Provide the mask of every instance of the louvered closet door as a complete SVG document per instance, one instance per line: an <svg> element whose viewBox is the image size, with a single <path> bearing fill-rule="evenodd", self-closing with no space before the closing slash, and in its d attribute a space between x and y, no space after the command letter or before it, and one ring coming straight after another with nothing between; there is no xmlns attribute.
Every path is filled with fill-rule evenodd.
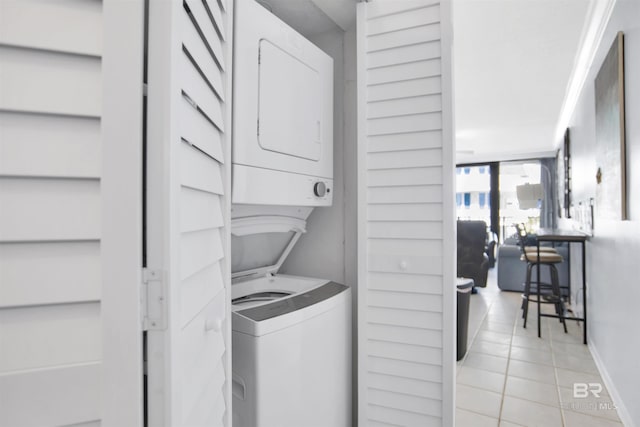
<svg viewBox="0 0 640 427"><path fill-rule="evenodd" d="M147 342L148 387L147 392L149 426L189 427L230 425L230 326L228 288L230 282L229 259L229 156L231 49L232 4L230 0L154 1L149 2L149 31L147 149L147 266L151 275L149 306L158 316L148 323ZM164 304L156 304L161 293Z"/></svg>
<svg viewBox="0 0 640 427"><path fill-rule="evenodd" d="M359 333L359 426L453 426L454 295L453 164L450 49L448 4L426 0L412 1L379 0L358 4L358 85L359 251L358 329Z"/></svg>
<svg viewBox="0 0 640 427"><path fill-rule="evenodd" d="M102 35L103 21L101 1L63 0L53 2L41 0L2 0L0 4L0 426L100 425L100 374L102 362L101 293L101 163Z"/></svg>

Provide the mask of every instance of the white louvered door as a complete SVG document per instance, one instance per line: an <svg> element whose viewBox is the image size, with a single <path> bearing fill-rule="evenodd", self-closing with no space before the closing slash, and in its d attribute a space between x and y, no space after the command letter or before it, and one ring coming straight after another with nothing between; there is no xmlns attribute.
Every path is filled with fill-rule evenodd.
<svg viewBox="0 0 640 427"><path fill-rule="evenodd" d="M103 359L101 316L101 217L102 189L101 147L103 19L102 1L62 0L54 2L41 0L2 0L0 4L0 426L100 426L100 376Z"/></svg>
<svg viewBox="0 0 640 427"><path fill-rule="evenodd" d="M230 426L230 326L228 290L230 283L229 249L230 175L230 100L232 4L230 0L149 1L147 160L147 258L149 298L147 303L152 314L147 333L147 397L149 426Z"/></svg>
<svg viewBox="0 0 640 427"><path fill-rule="evenodd" d="M358 4L358 217L359 284L358 289L358 400L359 426L453 426L454 398L454 243L452 106L449 4L430 0L377 0Z"/></svg>

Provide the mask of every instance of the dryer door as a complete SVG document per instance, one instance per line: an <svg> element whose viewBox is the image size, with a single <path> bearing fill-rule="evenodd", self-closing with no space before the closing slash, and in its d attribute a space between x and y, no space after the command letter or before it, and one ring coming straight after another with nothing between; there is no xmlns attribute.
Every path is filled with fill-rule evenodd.
<svg viewBox="0 0 640 427"><path fill-rule="evenodd" d="M254 0L237 0L235 4L233 79L233 202L247 204L270 204L300 206L331 205L330 196L314 196L313 188L318 179L331 187L333 176L333 62L332 58ZM256 184L268 186L258 192L255 188ZM284 200L277 200L284 193L292 195Z"/></svg>
<svg viewBox="0 0 640 427"><path fill-rule="evenodd" d="M317 70L263 38L260 42L259 53L259 99L258 122L258 142L263 149L315 161L321 160L322 123L322 98L320 77Z"/></svg>

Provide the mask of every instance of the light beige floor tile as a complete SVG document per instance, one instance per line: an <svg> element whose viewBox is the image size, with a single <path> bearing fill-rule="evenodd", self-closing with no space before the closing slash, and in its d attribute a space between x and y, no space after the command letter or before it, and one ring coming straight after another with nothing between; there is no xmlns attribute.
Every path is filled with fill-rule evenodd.
<svg viewBox="0 0 640 427"><path fill-rule="evenodd" d="M488 298L482 295L471 295L470 315L477 316L482 319L485 317L493 302L494 297Z"/></svg>
<svg viewBox="0 0 640 427"><path fill-rule="evenodd" d="M480 330L475 338L484 341L492 342L501 344L510 345L512 335L503 333L488 331L484 330Z"/></svg>
<svg viewBox="0 0 640 427"><path fill-rule="evenodd" d="M569 335L565 335L557 334L552 333L551 341L554 342L564 342L578 344L582 344L582 337L578 337Z"/></svg>
<svg viewBox="0 0 640 427"><path fill-rule="evenodd" d="M560 387L561 408L566 412L570 411L600 418L604 418L618 422L620 422L615 405L609 395L602 393L597 397L590 394L589 397L574 397L574 390L568 388Z"/></svg>
<svg viewBox="0 0 640 427"><path fill-rule="evenodd" d="M506 315L502 313L488 313L486 319L487 321L495 323L500 323L508 325L514 325L517 316L513 315Z"/></svg>
<svg viewBox="0 0 640 427"><path fill-rule="evenodd" d="M473 352L469 352L467 355L463 366L474 367L472 368L482 369L490 371L504 374L506 372L507 368L508 359L500 357Z"/></svg>
<svg viewBox="0 0 640 427"><path fill-rule="evenodd" d="M556 385L548 384L511 376L507 378L505 391L505 395L507 395L548 405L559 407L559 402L558 391Z"/></svg>
<svg viewBox="0 0 640 427"><path fill-rule="evenodd" d="M488 318L503 318L513 320L516 313L515 309L509 305L498 305L502 294L499 294L494 300L492 305L488 309Z"/></svg>
<svg viewBox="0 0 640 427"><path fill-rule="evenodd" d="M579 344L563 342L557 341L553 341L553 352L555 353L571 355L571 356L592 359L592 356L589 350L588 346L581 343Z"/></svg>
<svg viewBox="0 0 640 427"><path fill-rule="evenodd" d="M567 323L568 333L564 333L564 331L561 324L555 322L557 327L552 327L550 331L551 333L551 340L554 342L561 342L578 344L582 344L583 342L582 330L575 327L574 321Z"/></svg>
<svg viewBox="0 0 640 427"><path fill-rule="evenodd" d="M593 359L582 356L583 357L577 357L570 354L554 350L554 366L571 370L576 371L594 374L599 374L598 369Z"/></svg>
<svg viewBox="0 0 640 427"><path fill-rule="evenodd" d="M513 326L516 321L515 317L510 316L504 317L506 316L496 315L494 314L486 317L486 321L493 323L499 323L504 325Z"/></svg>
<svg viewBox="0 0 640 427"><path fill-rule="evenodd" d="M524 330L521 308L521 294L514 292L500 292L496 286L496 268L489 272L489 286L472 296L469 329L469 351L465 359L457 364L458 406L469 406L458 410L458 420L466 425L481 426L485 421L494 425L498 416L495 411L502 399L502 415L507 415L498 422L503 427L561 426L563 421L559 415L564 416L567 427L620 426L616 410L603 414L603 408L597 413L580 410L580 406L568 406L574 401L572 385L576 382L602 382L587 346L582 345L582 324L574 321L567 321L568 334L564 333L562 325L557 319L541 318L541 338L537 338L537 306L530 303L527 326ZM552 305L542 305L543 312L553 312ZM608 394L604 388L601 401L608 402ZM461 403L463 398L472 398ZM505 382L505 371L509 371Z"/></svg>
<svg viewBox="0 0 640 427"><path fill-rule="evenodd" d="M567 332L567 334L564 333L564 329L562 323L556 318L546 318L544 319L550 323L548 323L549 327L549 331L551 334L552 339L557 336L570 336ZM552 314L556 314L554 313L549 313ZM570 341L568 342L572 342L574 341Z"/></svg>
<svg viewBox="0 0 640 427"><path fill-rule="evenodd" d="M532 328L537 330L537 316L536 311L530 308L528 315L527 322L527 328ZM555 326L556 322L555 320L551 320L550 318L542 317L541 322L543 333L551 326ZM518 318L520 324L524 329L524 319L520 315Z"/></svg>
<svg viewBox="0 0 640 427"><path fill-rule="evenodd" d="M527 322L526 329L524 326L524 320L520 318L517 321L516 326L514 330L514 335L529 336L537 336L537 327L535 323L530 318ZM545 333L545 329L543 328L542 334L541 338L545 338L546 334Z"/></svg>
<svg viewBox="0 0 640 427"><path fill-rule="evenodd" d="M568 331L568 334L582 338L583 332L583 324L584 323L573 320L566 320L567 327Z"/></svg>
<svg viewBox="0 0 640 427"><path fill-rule="evenodd" d="M502 333L509 334L513 334L513 323L509 324L505 323L500 323L489 321L484 321L481 327L481 330L485 330Z"/></svg>
<svg viewBox="0 0 640 427"><path fill-rule="evenodd" d="M457 408L463 409L491 417L498 419L499 416L502 397L501 393L494 393L489 391L463 385L457 385L456 400Z"/></svg>
<svg viewBox="0 0 640 427"><path fill-rule="evenodd" d="M513 422L530 427L562 427L562 421L560 409L558 408L508 396L505 396L501 416L501 420Z"/></svg>
<svg viewBox="0 0 640 427"><path fill-rule="evenodd" d="M535 337L523 336L514 335L512 339L512 346L542 350L551 351L551 348L549 340L546 340Z"/></svg>
<svg viewBox="0 0 640 427"><path fill-rule="evenodd" d="M515 309L511 306L505 306L501 305L499 306L495 302L491 307L488 312L488 317L490 318L494 316L507 318L508 319L514 319L517 314Z"/></svg>
<svg viewBox="0 0 640 427"><path fill-rule="evenodd" d="M498 419L457 408L456 413L456 427L498 427Z"/></svg>
<svg viewBox="0 0 640 427"><path fill-rule="evenodd" d="M539 350L535 349L519 347L512 347L510 355L511 359L519 360L534 363L550 365L553 365L553 359L550 351Z"/></svg>
<svg viewBox="0 0 640 427"><path fill-rule="evenodd" d="M505 374L498 373L480 369L473 368L468 366L463 366L460 371L457 378L457 383L491 391L499 393L503 392L505 380Z"/></svg>
<svg viewBox="0 0 640 427"><path fill-rule="evenodd" d="M516 327L514 334L514 336L518 336L534 338L538 338L537 336L537 332L535 328L527 327L526 329L522 327L522 323L519 323ZM543 332L542 337L539 338L546 341L550 341L550 339L547 335L546 337L543 330Z"/></svg>
<svg viewBox="0 0 640 427"><path fill-rule="evenodd" d="M502 344L494 342L484 341L476 339L473 344L470 350L475 352L487 354L506 358L509 357L510 347L508 344Z"/></svg>
<svg viewBox="0 0 640 427"><path fill-rule="evenodd" d="M563 412L565 423L565 427L623 427L622 423L614 421L587 415L570 411L565 411Z"/></svg>
<svg viewBox="0 0 640 427"><path fill-rule="evenodd" d="M595 374L575 371L562 368L556 368L558 386L573 389L575 383L598 383L603 385L603 392L608 394L604 385L604 381L602 379L599 374Z"/></svg>
<svg viewBox="0 0 640 427"><path fill-rule="evenodd" d="M492 309L499 309L506 310L511 309L515 310L520 306L521 298L521 293L506 293L501 291L497 294L499 295L492 306Z"/></svg>
<svg viewBox="0 0 640 427"><path fill-rule="evenodd" d="M533 337L547 341L552 340L548 331L548 325L542 323L541 337L538 337L537 332L537 323L531 321L531 318L527 324L526 328L523 327L523 321L519 320L514 330L514 335L519 336Z"/></svg>
<svg viewBox="0 0 640 427"><path fill-rule="evenodd" d="M511 359L509 363L508 375L553 385L556 383L554 368L550 366L515 360Z"/></svg>

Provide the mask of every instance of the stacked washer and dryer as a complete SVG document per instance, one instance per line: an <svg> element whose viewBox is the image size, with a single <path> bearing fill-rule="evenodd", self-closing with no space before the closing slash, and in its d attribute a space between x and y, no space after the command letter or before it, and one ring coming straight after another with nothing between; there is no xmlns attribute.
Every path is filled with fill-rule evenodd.
<svg viewBox="0 0 640 427"><path fill-rule="evenodd" d="M351 422L351 296L349 287L328 280L279 274L279 269L306 228L307 219L314 208L332 205L333 173L333 61L329 56L253 0L237 0L235 4L232 199L232 283L233 426L238 427L347 427Z"/></svg>

